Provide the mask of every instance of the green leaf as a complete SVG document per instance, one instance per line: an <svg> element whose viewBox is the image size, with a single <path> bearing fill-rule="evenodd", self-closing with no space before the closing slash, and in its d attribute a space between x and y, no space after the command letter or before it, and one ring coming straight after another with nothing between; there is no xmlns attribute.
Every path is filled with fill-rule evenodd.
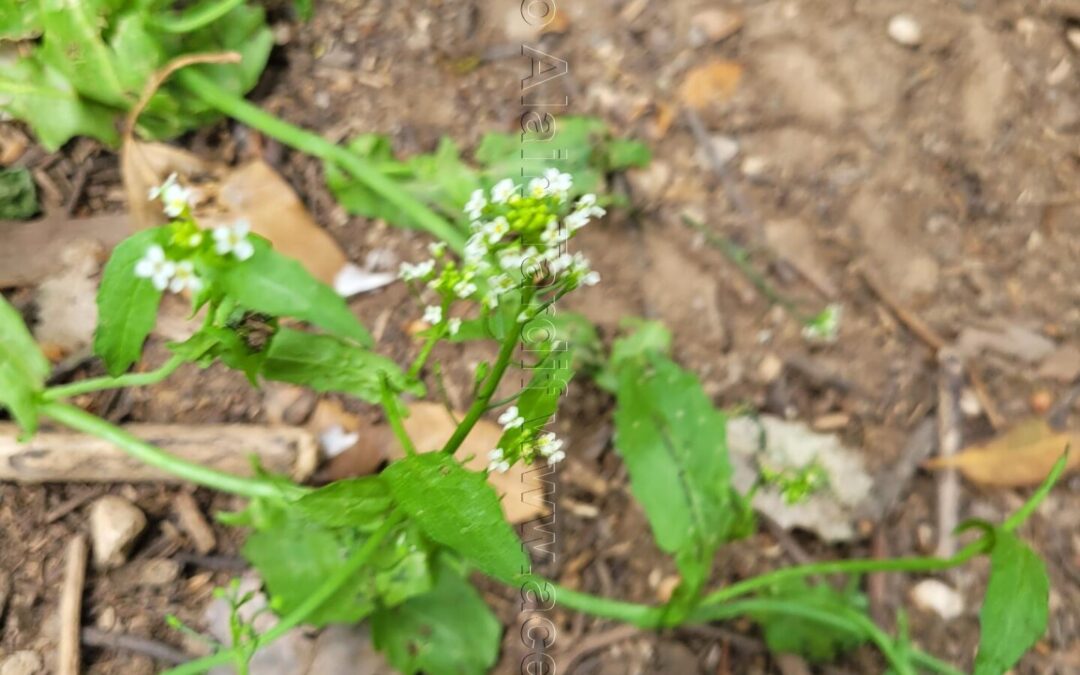
<svg viewBox="0 0 1080 675"><path fill-rule="evenodd" d="M114 250L104 269L97 297L97 305L99 318L93 345L94 352L103 360L110 375L119 376L139 359L144 341L154 327L162 293L155 289L151 280L135 276L135 266L153 244L164 244L164 226L141 231L121 242Z"/></svg>
<svg viewBox="0 0 1080 675"><path fill-rule="evenodd" d="M209 366L216 360L221 360L226 366L244 373L252 384L258 386L258 375L261 371L265 360L265 353L251 348L237 332L229 328L213 326L205 326L182 343L169 343L168 348L186 361L195 363L204 368Z"/></svg>
<svg viewBox="0 0 1080 675"><path fill-rule="evenodd" d="M395 609L379 609L371 618L373 640L377 648L383 651L394 668L406 675L424 672L436 675L482 675L489 672L498 658L502 627L480 595L461 574L444 563L437 568L435 586L427 593L414 597Z"/></svg>
<svg viewBox="0 0 1080 675"><path fill-rule="evenodd" d="M766 644L771 652L797 654L815 663L833 662L837 657L854 649L866 642L865 636L858 632L823 623L808 621L805 617L780 613L753 613L751 617L762 627ZM789 603L827 614L840 614L854 610L865 614L866 600L860 593L839 591L826 584L808 585L801 579L788 582L780 589L774 590L771 596Z"/></svg>
<svg viewBox="0 0 1080 675"><path fill-rule="evenodd" d="M599 386L608 391L614 393L618 386L617 368L625 361L641 358L653 353L666 355L670 353L672 336L663 323L630 318L623 321L623 327L634 329L631 333L614 341L608 363L595 377Z"/></svg>
<svg viewBox="0 0 1080 675"><path fill-rule="evenodd" d="M614 171L634 167L645 167L651 162L651 152L646 145L638 141L623 139L614 139L607 146L605 168L610 171Z"/></svg>
<svg viewBox="0 0 1080 675"><path fill-rule="evenodd" d="M31 126L45 150L55 151L75 135L83 135L95 138L111 146L118 145L119 137L115 125L115 111L107 106L82 98L65 75L55 67L43 62L37 52L5 65L0 74L0 109Z"/></svg>
<svg viewBox="0 0 1080 675"><path fill-rule="evenodd" d="M126 92L120 81L113 56L101 36L101 28L106 25L103 8L93 2L69 2L65 0L41 0L41 23L44 30L40 53L43 60L59 70L84 97L107 105L123 108L134 102L134 94Z"/></svg>
<svg viewBox="0 0 1080 675"><path fill-rule="evenodd" d="M379 402L383 384L384 379L394 391L409 391L418 392L417 383L411 382L405 373L392 361L366 349L330 336L307 333L290 329L280 329L271 342L262 365L262 375L268 379L307 386L319 392L338 392L348 394L369 402Z"/></svg>
<svg viewBox="0 0 1080 675"><path fill-rule="evenodd" d="M991 574L980 614L981 636L974 671L976 675L998 675L1010 669L1019 659L1045 632L1048 618L1049 582L1044 563L1034 551L1013 534L999 528L995 532L993 549L990 554Z"/></svg>
<svg viewBox="0 0 1080 675"><path fill-rule="evenodd" d="M365 532L375 530L385 518L393 502L387 486L379 476L368 476L360 478L341 480L307 494L295 502L295 506L309 521L324 527L353 527Z"/></svg>
<svg viewBox="0 0 1080 675"><path fill-rule="evenodd" d="M15 220L27 219L36 214L39 209L35 184L29 171L24 168L0 170L0 219Z"/></svg>
<svg viewBox="0 0 1080 675"><path fill-rule="evenodd" d="M465 469L452 457L440 452L434 452L407 457L390 465L382 474L398 504L421 528L429 538L455 551L486 574L500 580L510 581L530 568L520 541L504 518L496 493L483 474Z"/></svg>
<svg viewBox="0 0 1080 675"><path fill-rule="evenodd" d="M367 538L367 534L351 527L328 527L308 520L314 501L296 510L287 505L263 503L258 511L233 517L234 522L253 524L259 529L249 536L243 548L243 555L258 571L270 595L272 608L280 615L287 614L298 606L330 576L339 571L349 557ZM378 547L370 562L346 583L335 596L306 619L305 623L319 626L331 623L353 623L370 614L380 601L384 606L398 604L431 588L433 582L429 562L429 547L412 524L404 523L393 530Z"/></svg>
<svg viewBox="0 0 1080 675"><path fill-rule="evenodd" d="M675 556L685 584L698 587L706 580L714 552L720 544L742 534L749 509L745 501L730 485L731 471L728 459L725 433L727 417L714 407L695 376L659 353L645 352L641 356L620 361L616 370L618 379L615 444L629 471L633 493L644 509L659 547Z"/></svg>
<svg viewBox="0 0 1080 675"><path fill-rule="evenodd" d="M276 317L291 317L308 322L338 336L352 339L367 347L374 343L370 334L351 312L343 299L331 288L315 279L300 263L273 250L265 239L252 236L255 252L251 258L241 263L228 265L217 273L217 282L222 291L244 308Z"/></svg>
<svg viewBox="0 0 1080 675"><path fill-rule="evenodd" d="M0 295L0 406L8 408L16 421L26 433L33 433L37 426L37 416L35 394L41 389L51 367L39 349L17 310Z"/></svg>
<svg viewBox="0 0 1080 675"><path fill-rule="evenodd" d="M528 384L516 401L519 413L526 421L522 426L505 432L500 439L497 446L505 449L516 448L524 438L532 438L537 432L545 427L557 410L562 397L574 375L573 365L573 354L567 342L554 339L546 344L546 350L539 362L532 368L533 374ZM555 336L555 329L553 325L551 336Z"/></svg>
<svg viewBox="0 0 1080 675"><path fill-rule="evenodd" d="M0 6L0 40L20 41L40 35L41 29L39 10L39 0L8 0Z"/></svg>

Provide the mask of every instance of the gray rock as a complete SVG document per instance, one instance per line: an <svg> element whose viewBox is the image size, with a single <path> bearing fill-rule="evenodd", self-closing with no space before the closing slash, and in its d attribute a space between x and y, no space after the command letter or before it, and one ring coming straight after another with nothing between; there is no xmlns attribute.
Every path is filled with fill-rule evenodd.
<svg viewBox="0 0 1080 675"><path fill-rule="evenodd" d="M44 667L41 658L36 652L26 650L16 652L0 661L0 675L38 675L43 672Z"/></svg>

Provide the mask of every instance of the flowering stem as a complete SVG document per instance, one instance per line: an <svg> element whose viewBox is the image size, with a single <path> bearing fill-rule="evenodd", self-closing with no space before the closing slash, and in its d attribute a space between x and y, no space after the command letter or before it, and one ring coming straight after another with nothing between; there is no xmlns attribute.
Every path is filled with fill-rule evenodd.
<svg viewBox="0 0 1080 675"><path fill-rule="evenodd" d="M102 377L89 379L49 388L44 391L41 396L44 401L55 401L87 393L96 391L134 386L147 386L163 381L183 364L184 360L178 356L173 356L161 366L154 370L142 373L131 373L115 377Z"/></svg>
<svg viewBox="0 0 1080 675"><path fill-rule="evenodd" d="M487 412L489 404L509 365L519 341L523 324L515 323L514 328L509 330L502 343L496 360L484 383L461 422L445 445L442 451L451 455L455 453L480 418ZM532 290L528 289L524 294L522 305L527 305L531 298Z"/></svg>
<svg viewBox="0 0 1080 675"><path fill-rule="evenodd" d="M285 498L296 497L306 492L305 488L227 474L174 456L136 437L116 426L75 406L59 402L47 402L40 406L39 413L75 430L101 438L114 444L135 458L147 464L161 469L188 481L217 490L250 498Z"/></svg>
<svg viewBox="0 0 1080 675"><path fill-rule="evenodd" d="M428 337L420 351L408 370L408 376L413 379L417 378L427 361L434 347L443 336L445 323L443 326L436 327Z"/></svg>
<svg viewBox="0 0 1080 675"><path fill-rule="evenodd" d="M178 72L177 77L190 92L215 109L298 150L335 164L399 209L421 228L443 241L460 254L464 249L465 237L457 228L400 187L370 163L345 148L336 145L316 134L288 123L250 103L244 99L222 88L209 78L190 68Z"/></svg>
<svg viewBox="0 0 1080 675"><path fill-rule="evenodd" d="M381 405L393 432L399 443L408 456L416 455L416 448L404 427L396 393L391 388L385 378L382 383L381 400Z"/></svg>
<svg viewBox="0 0 1080 675"><path fill-rule="evenodd" d="M255 639L252 653L272 642L300 624L340 590L370 559L379 545L404 518L402 512L394 511L368 539L347 558L343 565L297 607L283 618L272 628ZM162 675L192 675L205 672L211 668L232 661L242 647L235 647L228 650L224 650L210 656L183 664L167 671Z"/></svg>

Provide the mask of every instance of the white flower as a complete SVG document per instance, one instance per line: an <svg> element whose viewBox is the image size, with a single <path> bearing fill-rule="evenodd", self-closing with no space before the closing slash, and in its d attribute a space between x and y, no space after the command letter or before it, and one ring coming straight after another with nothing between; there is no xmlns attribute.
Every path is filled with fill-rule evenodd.
<svg viewBox="0 0 1080 675"><path fill-rule="evenodd" d="M547 181L547 185L548 193L564 198L572 187L573 181L572 175L562 172L555 168L549 168L544 173L544 177Z"/></svg>
<svg viewBox="0 0 1080 675"><path fill-rule="evenodd" d="M551 260L549 264L549 268L552 274L557 275L570 268L573 262L573 257L568 253L565 252L558 255Z"/></svg>
<svg viewBox="0 0 1080 675"><path fill-rule="evenodd" d="M581 283L586 286L594 286L601 282L601 278L598 272L594 271L590 271L582 278Z"/></svg>
<svg viewBox="0 0 1080 675"><path fill-rule="evenodd" d="M464 251L464 257L466 262L475 262L484 258L488 252L488 248L487 239L483 233L475 233L467 242Z"/></svg>
<svg viewBox="0 0 1080 675"><path fill-rule="evenodd" d="M575 207L576 211L583 213L590 217L601 217L606 214L606 210L596 205L597 199L595 194L589 193L581 197L578 201Z"/></svg>
<svg viewBox="0 0 1080 675"><path fill-rule="evenodd" d="M471 195L470 199L467 203L464 208L465 213L473 220L477 220L481 218L483 210L487 205L487 199L486 201L483 189L475 189Z"/></svg>
<svg viewBox="0 0 1080 675"><path fill-rule="evenodd" d="M505 473L509 470L510 466L509 462L504 459L504 451L500 448L496 448L489 453L489 464L488 471L497 471L501 473Z"/></svg>
<svg viewBox="0 0 1080 675"><path fill-rule="evenodd" d="M416 264L412 264L407 262L402 263L399 270L399 277L406 281L409 281L426 278L432 271L435 264L435 260L427 260Z"/></svg>
<svg viewBox="0 0 1080 675"><path fill-rule="evenodd" d="M564 242L569 239L569 234L566 229L560 227L557 220L551 220L541 235L541 241L546 245L550 247Z"/></svg>
<svg viewBox="0 0 1080 675"><path fill-rule="evenodd" d="M574 211L565 217L564 222L567 228L572 232L579 230L587 225L590 221L590 217L588 213L584 211Z"/></svg>
<svg viewBox="0 0 1080 675"><path fill-rule="evenodd" d="M549 465L553 465L558 463L564 460L566 455L564 451L558 450L547 456L546 458Z"/></svg>
<svg viewBox="0 0 1080 675"><path fill-rule="evenodd" d="M516 283L508 274L500 274L491 279L492 288L501 294L513 289L516 285Z"/></svg>
<svg viewBox="0 0 1080 675"><path fill-rule="evenodd" d="M423 321L431 325L436 325L442 322L442 306L432 305L426 307L423 316Z"/></svg>
<svg viewBox="0 0 1080 675"><path fill-rule="evenodd" d="M433 242L428 244L428 249L430 253L433 257L438 258L442 256L445 251L447 244L444 242Z"/></svg>
<svg viewBox="0 0 1080 675"><path fill-rule="evenodd" d="M521 265L525 258L520 250L507 250L500 255L499 260L499 266L505 271L512 271L510 270L520 271Z"/></svg>
<svg viewBox="0 0 1080 675"><path fill-rule="evenodd" d="M134 270L137 277L150 279L157 290L161 291L165 290L176 271L176 264L166 258L163 248L158 245L152 245L148 249L143 258L136 263Z"/></svg>
<svg viewBox="0 0 1080 675"><path fill-rule="evenodd" d="M499 216L494 220L484 225L481 231L485 234L489 243L494 244L498 242L510 231L510 227L509 223L505 217Z"/></svg>
<svg viewBox="0 0 1080 675"><path fill-rule="evenodd" d="M191 199L191 190L179 184L176 173L171 173L161 185L150 189L148 195L151 200L161 199L163 206L163 211L171 218L175 218L183 214L190 205Z"/></svg>
<svg viewBox="0 0 1080 675"><path fill-rule="evenodd" d="M533 178L529 183L528 187L530 195L535 198L542 198L548 195L548 182L546 179L538 177L539 178Z"/></svg>
<svg viewBox="0 0 1080 675"><path fill-rule="evenodd" d="M491 199L493 203L500 204L510 201L516 193L518 188L509 177L498 182L491 190Z"/></svg>
<svg viewBox="0 0 1080 675"><path fill-rule="evenodd" d="M550 457L554 454L560 451L564 444L564 441L560 439L553 433L548 432L540 436L537 440L535 446L536 451L541 455L545 457Z"/></svg>
<svg viewBox="0 0 1080 675"><path fill-rule="evenodd" d="M455 284L452 290L459 297L464 299L469 297L476 293L477 289L476 285L470 281L466 280L462 280Z"/></svg>
<svg viewBox="0 0 1080 675"><path fill-rule="evenodd" d="M509 431L509 430L521 427L525 422L524 418L519 413L518 406L511 406L498 418L497 422L505 428L503 429Z"/></svg>
<svg viewBox="0 0 1080 675"><path fill-rule="evenodd" d="M462 320L456 317L448 320L447 326L449 335L454 336L460 331Z"/></svg>
<svg viewBox="0 0 1080 675"><path fill-rule="evenodd" d="M176 264L174 274L169 287L172 292L176 293L180 293L187 289L196 294L203 286L203 281L196 275L193 265L191 261L183 261Z"/></svg>
<svg viewBox="0 0 1080 675"><path fill-rule="evenodd" d="M254 247L247 237L250 230L250 224L245 220L238 220L228 227L224 226L218 227L213 230L213 237L215 241L215 251L220 255L224 256L231 253L237 259L243 261L251 257L254 253Z"/></svg>

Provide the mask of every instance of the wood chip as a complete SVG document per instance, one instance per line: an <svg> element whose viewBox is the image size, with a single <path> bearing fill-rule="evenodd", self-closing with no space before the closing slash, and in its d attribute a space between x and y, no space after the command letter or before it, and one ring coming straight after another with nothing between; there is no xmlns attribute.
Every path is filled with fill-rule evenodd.
<svg viewBox="0 0 1080 675"><path fill-rule="evenodd" d="M203 555L210 553L216 546L216 538L212 529L207 522L193 496L187 492L181 491L176 494L174 506L180 528L189 536L197 551Z"/></svg>
<svg viewBox="0 0 1080 675"><path fill-rule="evenodd" d="M68 543L66 556L65 573L61 595L59 615L60 619L60 626L57 675L79 675L80 667L80 643L82 596L85 579L88 549L85 534L76 534Z"/></svg>

